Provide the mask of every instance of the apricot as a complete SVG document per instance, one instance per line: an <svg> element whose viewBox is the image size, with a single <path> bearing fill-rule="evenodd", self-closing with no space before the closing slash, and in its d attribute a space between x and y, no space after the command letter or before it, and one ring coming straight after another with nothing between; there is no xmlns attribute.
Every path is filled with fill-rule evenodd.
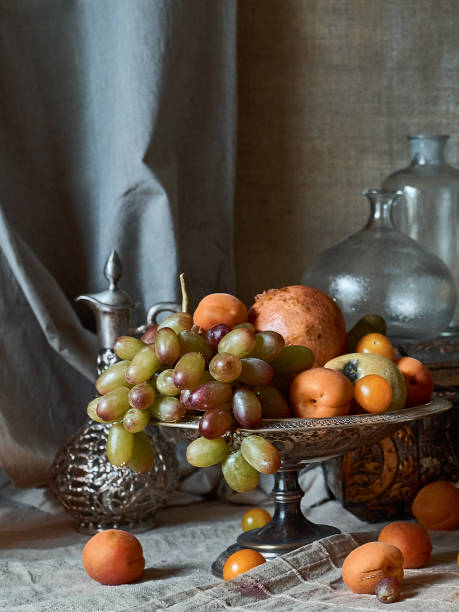
<svg viewBox="0 0 459 612"><path fill-rule="evenodd" d="M193 315L193 323L206 331L210 328L218 324L224 324L232 328L239 324L247 321L248 315L247 309L243 302L233 295L225 293L214 293L206 296L200 301Z"/></svg>
<svg viewBox="0 0 459 612"><path fill-rule="evenodd" d="M326 368L319 367L301 372L293 381L290 390L290 403L295 415L301 418L315 418L341 416L349 413L354 393L354 387L347 377L339 371Z"/></svg>
<svg viewBox="0 0 459 612"><path fill-rule="evenodd" d="M388 577L394 577L399 583L403 578L403 556L401 551L396 547L390 544L383 542L368 542L351 551L345 559L342 568L342 577L344 582L349 589L355 593L362 594L375 594L376 586L381 579Z"/></svg>
<svg viewBox="0 0 459 612"><path fill-rule="evenodd" d="M395 363L403 375L406 383L407 393L407 398L406 403L407 407L420 405L429 401L434 389L434 383L432 375L427 366L417 359L410 357L402 357L395 360Z"/></svg>
<svg viewBox="0 0 459 612"><path fill-rule="evenodd" d="M444 481L435 481L425 486L419 490L412 503L412 512L417 521L428 530L452 530L459 527L459 489L455 487L452 483Z"/></svg>
<svg viewBox="0 0 459 612"><path fill-rule="evenodd" d="M145 565L142 547L138 539L126 531L114 529L109 529L100 532L93 536L85 545L82 555L83 566L90 577L99 582L106 585L117 585L129 583L140 577L143 572Z"/></svg>
<svg viewBox="0 0 459 612"><path fill-rule="evenodd" d="M342 354L345 350L347 341L345 327L344 317L339 307L328 295L317 289L301 285L294 285L276 289L272 289L256 296L255 301L249 311L249 320L254 326L257 331L273 330L281 334L284 338L286 345L299 345L306 346L314 353L316 366L321 366L334 357Z"/></svg>
<svg viewBox="0 0 459 612"><path fill-rule="evenodd" d="M404 560L403 565L405 569L410 569L419 568L425 566L431 557L432 546L428 531L421 525L403 521L395 521L385 526L379 534L378 541L394 545L402 552Z"/></svg>

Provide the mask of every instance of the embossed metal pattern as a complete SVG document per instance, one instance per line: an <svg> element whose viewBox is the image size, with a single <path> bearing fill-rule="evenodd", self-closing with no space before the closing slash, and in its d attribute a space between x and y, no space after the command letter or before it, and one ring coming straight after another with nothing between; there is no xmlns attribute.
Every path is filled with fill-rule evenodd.
<svg viewBox="0 0 459 612"><path fill-rule="evenodd" d="M75 521L75 527L81 532L92 533L109 528L120 528L132 531L140 531L150 528L154 522L154 515L157 509L165 504L170 493L178 486L178 467L176 459L170 446L157 428L150 427L145 431L151 440L155 453L155 462L151 471L144 475L136 473L127 468L117 468L109 463L105 451L106 439L110 426L101 424L88 420L85 424L57 454L52 470L52 489L61 503Z"/></svg>
<svg viewBox="0 0 459 612"><path fill-rule="evenodd" d="M234 436L236 445L239 437L254 434L262 435L275 445L282 455L284 464L319 462L332 457L339 456L390 435L405 423L443 412L451 406L450 402L440 397L435 397L428 403L421 406L381 414L351 415L318 419L310 418L264 419L256 430L242 429L237 431ZM180 423L160 423L161 427L169 429L168 439L191 441L199 436L198 427L200 416L187 415Z"/></svg>

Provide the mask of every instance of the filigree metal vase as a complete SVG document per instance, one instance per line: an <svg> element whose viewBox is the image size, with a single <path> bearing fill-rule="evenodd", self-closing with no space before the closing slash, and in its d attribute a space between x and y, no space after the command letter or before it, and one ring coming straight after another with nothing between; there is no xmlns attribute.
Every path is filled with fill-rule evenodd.
<svg viewBox="0 0 459 612"><path fill-rule="evenodd" d="M52 467L52 489L60 502L72 517L78 531L91 534L107 528L120 528L130 531L142 531L153 527L155 511L165 504L170 494L178 486L178 463L173 450L157 427L148 427L146 431L154 448L155 460L152 469L146 474L138 474L127 468L119 468L112 465L106 457L106 440L110 426L97 423L89 419L83 426L58 452ZM121 274L121 265L117 252L112 252L106 263L104 272L109 284L109 288L96 294L83 295L78 298L88 303L95 313L100 350L97 359L97 373L101 373L118 359L113 349L116 338L126 333L141 334L161 311L179 310L179 306L174 303L158 303L150 309L147 316L147 324L133 329L129 327L129 314L134 305L128 295L117 287Z"/></svg>

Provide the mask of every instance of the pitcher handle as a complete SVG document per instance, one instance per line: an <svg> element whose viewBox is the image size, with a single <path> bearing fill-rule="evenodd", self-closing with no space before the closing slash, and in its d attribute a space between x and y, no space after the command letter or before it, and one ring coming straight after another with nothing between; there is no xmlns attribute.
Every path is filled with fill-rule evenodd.
<svg viewBox="0 0 459 612"><path fill-rule="evenodd" d="M181 311L181 305L173 302L159 302L150 307L147 313L146 320L146 324L139 326L130 331L136 334L143 334L150 327L158 322L157 319L158 315L163 312L168 312L172 313Z"/></svg>

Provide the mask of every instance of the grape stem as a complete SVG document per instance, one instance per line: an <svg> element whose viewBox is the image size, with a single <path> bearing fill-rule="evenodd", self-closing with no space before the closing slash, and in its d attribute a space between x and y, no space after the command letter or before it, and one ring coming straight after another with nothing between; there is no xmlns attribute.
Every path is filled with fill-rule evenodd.
<svg viewBox="0 0 459 612"><path fill-rule="evenodd" d="M180 281L182 297L182 312L188 312L188 303L189 303L187 291L185 282L184 273L181 273L179 277Z"/></svg>

